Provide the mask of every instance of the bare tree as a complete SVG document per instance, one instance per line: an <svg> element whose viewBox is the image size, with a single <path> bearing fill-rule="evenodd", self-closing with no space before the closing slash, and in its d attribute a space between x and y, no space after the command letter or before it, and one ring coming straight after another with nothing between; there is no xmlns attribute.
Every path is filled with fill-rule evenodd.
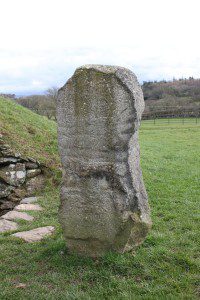
<svg viewBox="0 0 200 300"><path fill-rule="evenodd" d="M23 106L24 106L41 115L43 115L49 118L49 119L53 119L56 120L56 103L58 92L58 88L54 87L50 88L45 92L45 95L35 95L23 97L17 99L17 102Z"/></svg>
<svg viewBox="0 0 200 300"><path fill-rule="evenodd" d="M45 95L46 93L46 96L48 100L48 107L47 116L49 119L54 118L56 121L56 104L58 93L58 89L57 87L53 87L48 89L47 88Z"/></svg>

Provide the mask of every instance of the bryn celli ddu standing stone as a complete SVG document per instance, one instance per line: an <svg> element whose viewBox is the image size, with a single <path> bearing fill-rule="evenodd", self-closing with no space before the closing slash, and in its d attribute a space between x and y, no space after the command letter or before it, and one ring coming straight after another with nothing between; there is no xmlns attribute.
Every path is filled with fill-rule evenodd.
<svg viewBox="0 0 200 300"><path fill-rule="evenodd" d="M63 178L61 192L60 220L69 251L93 257L101 256L108 251L124 252L136 248L145 238L151 225L150 215L146 191L143 183L140 165L140 157L138 139L138 131L144 106L143 94L136 77L130 70L120 67L96 65L87 65L77 69L74 74L59 91L57 107L58 132L59 148L63 169Z"/></svg>

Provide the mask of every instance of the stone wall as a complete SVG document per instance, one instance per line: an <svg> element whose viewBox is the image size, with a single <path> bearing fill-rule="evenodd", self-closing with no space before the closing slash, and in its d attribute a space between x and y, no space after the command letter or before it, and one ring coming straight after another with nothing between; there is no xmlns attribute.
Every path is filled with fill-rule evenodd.
<svg viewBox="0 0 200 300"><path fill-rule="evenodd" d="M0 216L8 211L13 209L19 203L22 198L33 195L44 186L44 166L37 161L31 158L27 157L22 157L20 153L14 152L9 145L5 144L4 140L2 135L0 135Z"/></svg>

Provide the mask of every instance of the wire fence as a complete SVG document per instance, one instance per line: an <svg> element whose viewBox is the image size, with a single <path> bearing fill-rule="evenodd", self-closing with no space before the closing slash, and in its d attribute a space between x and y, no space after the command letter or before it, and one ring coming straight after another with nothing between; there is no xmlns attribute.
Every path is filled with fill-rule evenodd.
<svg viewBox="0 0 200 300"><path fill-rule="evenodd" d="M170 118L172 117L163 118L155 117L151 119L144 119L142 120L142 124L149 124L160 125L164 125L183 124L181 125L188 124L193 124L200 125L200 117L195 117L191 118L185 117L178 117Z"/></svg>
<svg viewBox="0 0 200 300"><path fill-rule="evenodd" d="M198 107L192 108L194 109L189 108L185 108L174 106L168 106L159 108L158 106L154 106L145 110L142 116L142 123L151 124L175 124L180 123L185 124L187 123L200 124L200 108ZM50 119L56 121L56 113L55 108L44 108L46 109L32 107L31 110L38 114L45 116Z"/></svg>
<svg viewBox="0 0 200 300"><path fill-rule="evenodd" d="M200 108L198 102L195 107L190 107L172 106L160 107L158 106L146 107L142 117L142 121L146 123L156 124L160 123L165 124L175 124L180 123L185 124L187 123L200 124Z"/></svg>

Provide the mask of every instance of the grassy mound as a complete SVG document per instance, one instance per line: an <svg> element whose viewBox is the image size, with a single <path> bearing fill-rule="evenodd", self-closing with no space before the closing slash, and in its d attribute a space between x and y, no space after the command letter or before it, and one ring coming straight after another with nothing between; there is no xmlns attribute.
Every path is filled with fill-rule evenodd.
<svg viewBox="0 0 200 300"><path fill-rule="evenodd" d="M41 226L52 225L56 227L56 232L53 237L48 238L39 243L28 244L10 237L8 233L0 235L0 299L119 299L199 299L200 290L199 285L199 225L198 208L200 196L199 188L200 170L199 172L200 158L199 154L200 142L199 135L200 125L192 123L183 124L179 123L172 124L160 123L155 124L144 121L140 131L141 159L144 178L148 193L152 212L153 228L145 242L138 249L136 255L129 253L123 255L110 253L100 259L81 258L67 253L65 243L63 239L57 217L57 211L59 203L59 189L49 185L38 202L45 208L43 212L31 212L35 217L35 221L30 223L20 221L20 231L32 229ZM0 124L8 141L21 142L25 155L30 154L45 162L59 163L56 145L56 129L54 123L12 103L1 100ZM35 131L35 136L27 130L28 126Z"/></svg>
<svg viewBox="0 0 200 300"><path fill-rule="evenodd" d="M3 136L6 142L11 145L13 149L20 152L24 156L29 156L34 158L49 166L54 168L59 165L59 158L57 148L57 132L56 123L47 119L47 118L39 115L19 105L12 100L4 99L0 97L0 132Z"/></svg>

